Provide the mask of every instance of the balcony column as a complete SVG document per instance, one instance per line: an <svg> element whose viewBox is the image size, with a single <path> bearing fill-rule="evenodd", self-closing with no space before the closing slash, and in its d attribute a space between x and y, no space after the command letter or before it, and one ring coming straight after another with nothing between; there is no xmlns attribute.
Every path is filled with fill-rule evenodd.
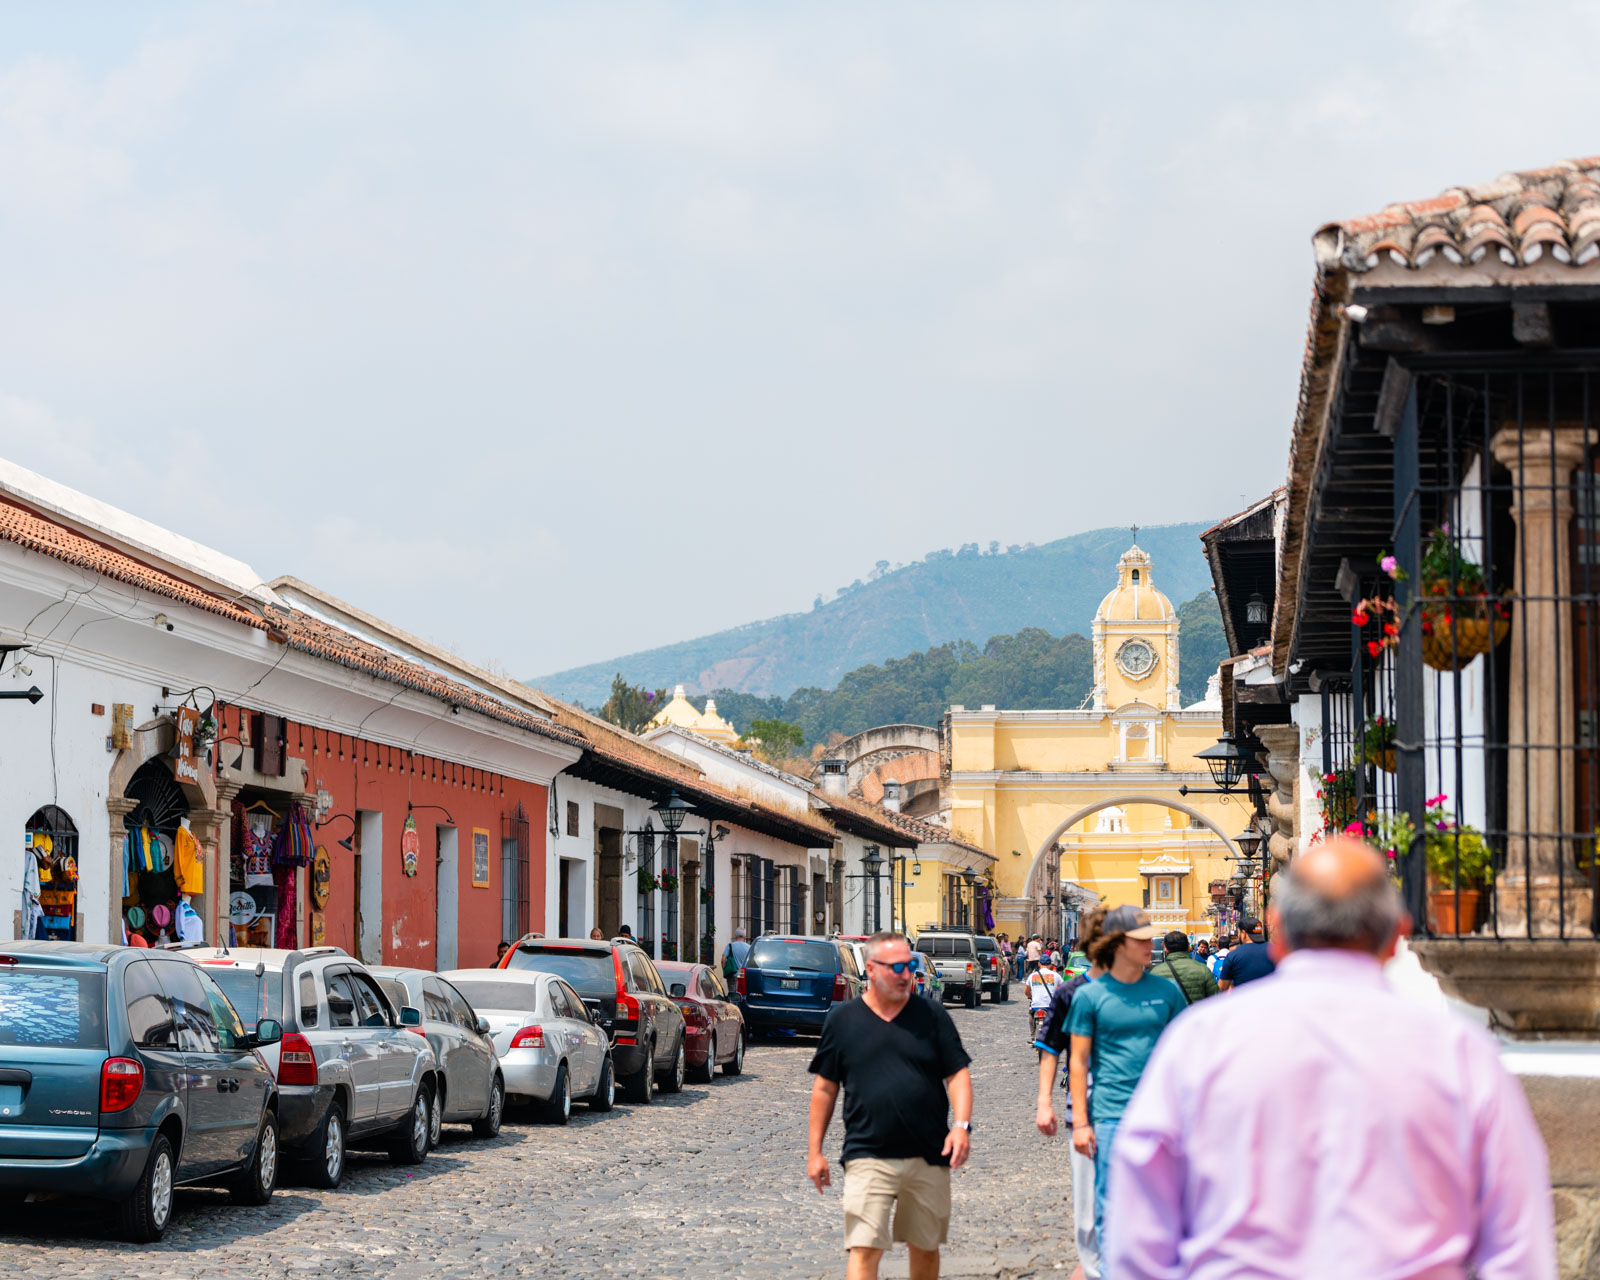
<svg viewBox="0 0 1600 1280"><path fill-rule="evenodd" d="M1496 882L1496 909L1500 934L1511 936L1591 936L1592 892L1580 879L1564 834L1572 830L1574 809L1572 636L1569 527L1573 511L1572 471L1584 460L1584 428L1507 426L1496 432L1490 444L1495 459L1510 470L1514 493L1512 512L1518 533L1515 567L1516 615L1512 616L1507 767L1507 860Z"/></svg>
<svg viewBox="0 0 1600 1280"><path fill-rule="evenodd" d="M1298 810L1295 792L1300 760L1300 731L1297 725L1257 725L1251 730L1268 750L1266 765L1274 787L1267 794L1267 817L1272 829L1266 840L1267 871L1273 875L1288 866L1297 847Z"/></svg>

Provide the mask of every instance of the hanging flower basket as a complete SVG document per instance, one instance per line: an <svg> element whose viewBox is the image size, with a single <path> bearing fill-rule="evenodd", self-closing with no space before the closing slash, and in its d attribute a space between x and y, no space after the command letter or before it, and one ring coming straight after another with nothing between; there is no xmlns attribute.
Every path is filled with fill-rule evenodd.
<svg viewBox="0 0 1600 1280"><path fill-rule="evenodd" d="M636 872L636 878L637 892L641 895L651 893L661 886L654 875L644 867L639 867Z"/></svg>
<svg viewBox="0 0 1600 1280"><path fill-rule="evenodd" d="M1502 601L1480 597L1452 602L1424 601L1422 609L1422 659L1429 668L1445 672L1461 670L1478 657L1504 642L1510 630L1509 607Z"/></svg>
<svg viewBox="0 0 1600 1280"><path fill-rule="evenodd" d="M1363 731L1363 749L1365 758L1384 771L1392 773L1396 770L1396 728L1393 721L1381 715L1368 720Z"/></svg>

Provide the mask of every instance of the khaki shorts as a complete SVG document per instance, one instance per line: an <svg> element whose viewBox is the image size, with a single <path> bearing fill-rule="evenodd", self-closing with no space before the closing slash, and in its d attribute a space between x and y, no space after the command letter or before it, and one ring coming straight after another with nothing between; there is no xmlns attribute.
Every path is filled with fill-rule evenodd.
<svg viewBox="0 0 1600 1280"><path fill-rule="evenodd" d="M855 1158L844 1166L845 1249L862 1248L887 1251L893 1242L904 1242L924 1251L935 1251L946 1241L951 1210L950 1167L930 1164L921 1158L891 1159Z"/></svg>

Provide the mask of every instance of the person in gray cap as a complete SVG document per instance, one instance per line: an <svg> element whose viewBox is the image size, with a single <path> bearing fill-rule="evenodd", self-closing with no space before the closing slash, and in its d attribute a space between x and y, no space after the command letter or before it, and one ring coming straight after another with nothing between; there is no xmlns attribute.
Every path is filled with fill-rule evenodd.
<svg viewBox="0 0 1600 1280"><path fill-rule="evenodd" d="M1126 904L1106 913L1099 937L1091 942L1090 959L1106 971L1102 977L1082 988L1073 999L1069 1015L1070 1055L1069 1078L1074 1124L1072 1139L1075 1151L1095 1161L1095 1226L1103 1250L1106 1237L1106 1183L1116 1128L1164 1028L1186 1008L1184 997L1174 982L1147 974L1157 931L1145 910ZM1088 1085L1092 1072L1094 1088L1091 1098Z"/></svg>

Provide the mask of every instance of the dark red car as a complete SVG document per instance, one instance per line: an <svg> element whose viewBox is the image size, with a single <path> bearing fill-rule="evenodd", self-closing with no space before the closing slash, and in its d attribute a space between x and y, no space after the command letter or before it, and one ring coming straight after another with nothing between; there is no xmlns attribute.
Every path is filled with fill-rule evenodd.
<svg viewBox="0 0 1600 1280"><path fill-rule="evenodd" d="M691 1078L703 1082L710 1082L716 1066L720 1065L725 1075L733 1076L742 1073L745 1038L742 1012L730 1000L721 976L704 964L663 961L655 963L671 997L683 1012L687 1030L686 1039L687 1069Z"/></svg>

